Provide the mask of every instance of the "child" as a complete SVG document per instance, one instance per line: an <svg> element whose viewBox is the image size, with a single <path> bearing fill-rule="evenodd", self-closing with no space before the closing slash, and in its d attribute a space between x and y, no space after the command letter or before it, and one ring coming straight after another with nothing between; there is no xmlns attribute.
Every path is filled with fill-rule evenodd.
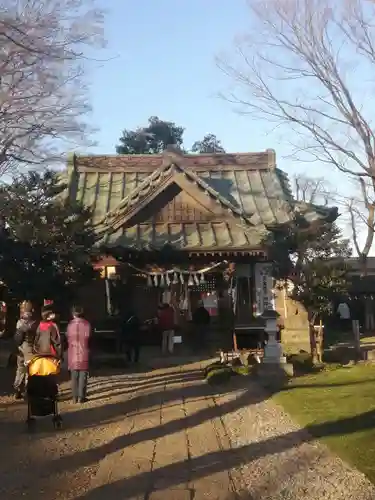
<svg viewBox="0 0 375 500"><path fill-rule="evenodd" d="M62 356L62 350L60 333L56 323L55 322L55 314L50 306L43 306L41 314L42 320L39 325L36 332L34 344L34 354L42 356L46 355L55 357L60 360Z"/></svg>

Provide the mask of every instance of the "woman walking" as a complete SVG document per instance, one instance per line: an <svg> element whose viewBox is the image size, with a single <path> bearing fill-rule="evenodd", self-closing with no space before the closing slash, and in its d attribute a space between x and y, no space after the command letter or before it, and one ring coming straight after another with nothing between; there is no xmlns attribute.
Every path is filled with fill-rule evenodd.
<svg viewBox="0 0 375 500"><path fill-rule="evenodd" d="M71 373L72 393L72 398L74 403L83 403L87 401L87 388L89 369L89 343L91 335L91 325L84 317L83 309L79 306L75 306L72 311L73 318L68 325L66 334L68 345L68 367Z"/></svg>

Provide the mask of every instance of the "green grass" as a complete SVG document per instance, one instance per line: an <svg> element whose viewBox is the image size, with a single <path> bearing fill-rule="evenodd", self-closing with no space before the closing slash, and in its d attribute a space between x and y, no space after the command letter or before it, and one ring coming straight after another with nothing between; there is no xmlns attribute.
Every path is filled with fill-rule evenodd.
<svg viewBox="0 0 375 500"><path fill-rule="evenodd" d="M375 484L375 365L358 365L351 368L340 368L336 367L316 374L306 375L293 380L285 389L273 396L274 400L283 406L288 413L301 425L308 428L309 432L329 447L332 451L367 475L370 480Z"/></svg>

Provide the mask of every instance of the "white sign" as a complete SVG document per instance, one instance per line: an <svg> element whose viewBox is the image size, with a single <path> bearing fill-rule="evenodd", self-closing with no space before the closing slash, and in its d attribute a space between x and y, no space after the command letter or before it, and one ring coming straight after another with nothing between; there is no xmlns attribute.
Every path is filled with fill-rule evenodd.
<svg viewBox="0 0 375 500"><path fill-rule="evenodd" d="M255 284L256 306L256 314L259 315L263 314L263 312L271 309L275 309L275 301L273 289L272 264L268 263L256 263L255 266Z"/></svg>
<svg viewBox="0 0 375 500"><path fill-rule="evenodd" d="M182 336L174 336L173 338L173 342L174 344L178 344L182 343Z"/></svg>

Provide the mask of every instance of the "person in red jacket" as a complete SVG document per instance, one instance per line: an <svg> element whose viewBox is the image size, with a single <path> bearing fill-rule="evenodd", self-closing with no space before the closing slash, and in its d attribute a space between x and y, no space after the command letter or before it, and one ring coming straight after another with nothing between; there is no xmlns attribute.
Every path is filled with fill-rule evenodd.
<svg viewBox="0 0 375 500"><path fill-rule="evenodd" d="M158 324L160 329L162 333L162 353L164 354L173 352L173 341L175 324L174 317L174 310L169 304L165 303L158 307Z"/></svg>
<svg viewBox="0 0 375 500"><path fill-rule="evenodd" d="M49 305L42 308L41 315L42 319L37 328L33 349L35 355L42 356L53 356L60 360L62 357L62 350L61 339L59 329L55 321L55 314Z"/></svg>

